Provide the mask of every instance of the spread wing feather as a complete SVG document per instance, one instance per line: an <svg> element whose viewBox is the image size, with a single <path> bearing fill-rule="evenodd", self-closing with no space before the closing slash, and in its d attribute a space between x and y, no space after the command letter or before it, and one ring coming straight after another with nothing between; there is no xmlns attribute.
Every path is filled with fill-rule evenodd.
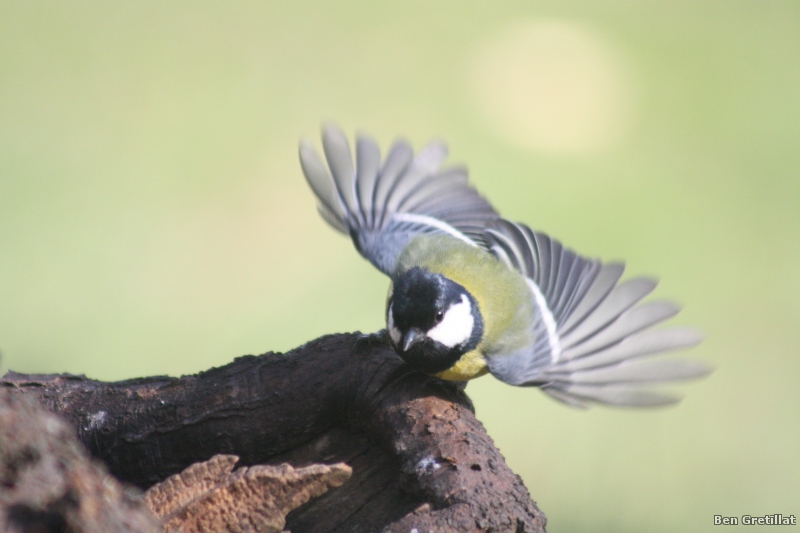
<svg viewBox="0 0 800 533"><path fill-rule="evenodd" d="M500 218L497 211L468 184L466 171L462 168L439 169L447 156L447 145L437 141L430 143L416 154L405 140L396 141L381 165L379 146L370 136L359 135L356 142L355 167L347 139L341 130L331 125L325 125L322 132L323 148L328 169L309 141L301 141L299 153L303 171L318 200L318 209L325 220L338 230L351 236L359 252L384 273L392 275L398 255L410 238L423 233L447 233L477 246L485 245L484 236L486 225Z"/></svg>
<svg viewBox="0 0 800 533"><path fill-rule="evenodd" d="M678 313L679 307L671 302L659 301L640 303L657 285L653 279L642 277L618 283L625 267L618 263L606 264L580 256L544 234L533 231L523 225L501 220L487 230L491 251L499 258L525 275L537 286L533 288L537 314L546 325L551 320L551 327L539 329L539 337L547 335L548 343L537 338L532 347L524 351L488 359L489 369L500 379L520 386L538 386L555 399L574 406L586 406L588 402L622 406L652 406L673 403L680 398L641 388L650 384L697 378L707 375L712 370L701 362L679 360L642 359L665 352L687 348L700 342L700 336L689 328L650 329Z"/></svg>
<svg viewBox="0 0 800 533"><path fill-rule="evenodd" d="M334 183L319 156L309 142L302 140L300 146L300 160L303 171L310 186L317 197L320 211L325 213L326 220L333 224L335 228L341 231L347 226L343 223L346 217L345 211Z"/></svg>
<svg viewBox="0 0 800 533"><path fill-rule="evenodd" d="M560 389L553 386L545 386L541 389L555 399L574 407L589 407L589 402L621 407L657 407L674 404L680 401L680 396L653 391L631 386L610 385L599 387L580 385L568 385Z"/></svg>
<svg viewBox="0 0 800 533"><path fill-rule="evenodd" d="M358 193L359 203L361 207L362 221L363 225L373 225L375 216L374 213L374 200L376 184L380 167L380 149L377 144L363 137L357 139L356 150L356 186Z"/></svg>

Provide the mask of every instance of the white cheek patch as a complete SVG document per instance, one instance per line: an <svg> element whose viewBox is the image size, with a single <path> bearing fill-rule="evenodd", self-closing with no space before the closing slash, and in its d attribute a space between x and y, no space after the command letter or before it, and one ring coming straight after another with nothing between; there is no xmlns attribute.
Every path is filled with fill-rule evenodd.
<svg viewBox="0 0 800 533"><path fill-rule="evenodd" d="M392 309L390 308L388 313L387 326L388 331L391 338L395 345L401 345L402 336L401 332L396 328L394 322Z"/></svg>
<svg viewBox="0 0 800 533"><path fill-rule="evenodd" d="M472 314L471 305L466 295L462 294L460 302L452 305L447 309L441 322L433 328L427 332L427 337L440 343L449 348L464 343L471 337L473 329L474 321Z"/></svg>

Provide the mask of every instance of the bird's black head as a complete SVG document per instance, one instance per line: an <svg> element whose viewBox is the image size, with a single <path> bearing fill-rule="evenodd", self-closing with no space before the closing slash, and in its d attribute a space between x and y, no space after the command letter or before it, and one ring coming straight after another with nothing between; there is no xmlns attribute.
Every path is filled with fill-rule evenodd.
<svg viewBox="0 0 800 533"><path fill-rule="evenodd" d="M474 349L483 337L484 326L478 303L464 287L442 275L433 273L420 267L414 267L394 278L392 295L388 303L387 314L387 328L395 350L410 366L425 373L434 374L448 369L464 354Z"/></svg>

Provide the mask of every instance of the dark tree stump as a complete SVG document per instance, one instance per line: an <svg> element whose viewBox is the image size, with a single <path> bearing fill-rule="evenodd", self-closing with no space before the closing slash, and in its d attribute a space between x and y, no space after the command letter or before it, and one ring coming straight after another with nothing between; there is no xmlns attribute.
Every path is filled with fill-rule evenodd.
<svg viewBox="0 0 800 533"><path fill-rule="evenodd" d="M33 395L49 409L65 417L77 430L82 443L120 479L145 488L193 464L223 452L240 456L242 465L288 462L295 466L344 461L353 468L352 478L343 485L289 513L286 528L295 532L352 531L487 531L544 532L547 519L531 499L520 478L512 472L473 413L470 399L456 385L410 371L390 348L373 337L344 334L324 337L287 353L240 357L224 367L181 378L153 377L107 383L71 375L25 375L9 372L0 382L2 386Z"/></svg>

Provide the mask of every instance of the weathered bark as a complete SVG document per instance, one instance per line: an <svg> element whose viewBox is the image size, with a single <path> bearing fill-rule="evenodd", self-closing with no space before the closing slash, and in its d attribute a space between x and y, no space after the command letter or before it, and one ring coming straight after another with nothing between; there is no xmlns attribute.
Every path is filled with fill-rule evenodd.
<svg viewBox="0 0 800 533"><path fill-rule="evenodd" d="M150 488L145 495L147 506L161 521L161 533L279 533L284 530L286 514L332 488L339 487L351 477L352 469L343 463L332 465L314 465L296 469L285 463L279 466L263 465L233 469L239 457L219 454L204 462L194 464L185 470Z"/></svg>
<svg viewBox="0 0 800 533"><path fill-rule="evenodd" d="M215 454L228 453L240 456L242 465L288 462L298 468L313 463L345 462L354 469L350 481L288 514L286 528L293 531L446 531L544 531L545 517L534 504L519 477L512 473L473 413L467 395L452 384L410 371L389 347L372 337L349 334L324 337L285 354L240 357L224 367L181 378L155 377L107 383L74 376L5 375L0 385L34 395L47 407L70 421L91 453L106 463L113 475L145 488Z"/></svg>
<svg viewBox="0 0 800 533"><path fill-rule="evenodd" d="M135 490L126 489L108 473L99 461L91 459L74 436L74 429L60 418L45 410L29 397L0 390L0 531L7 533L40 533L59 532L82 533L156 533L159 529L157 521Z"/></svg>

